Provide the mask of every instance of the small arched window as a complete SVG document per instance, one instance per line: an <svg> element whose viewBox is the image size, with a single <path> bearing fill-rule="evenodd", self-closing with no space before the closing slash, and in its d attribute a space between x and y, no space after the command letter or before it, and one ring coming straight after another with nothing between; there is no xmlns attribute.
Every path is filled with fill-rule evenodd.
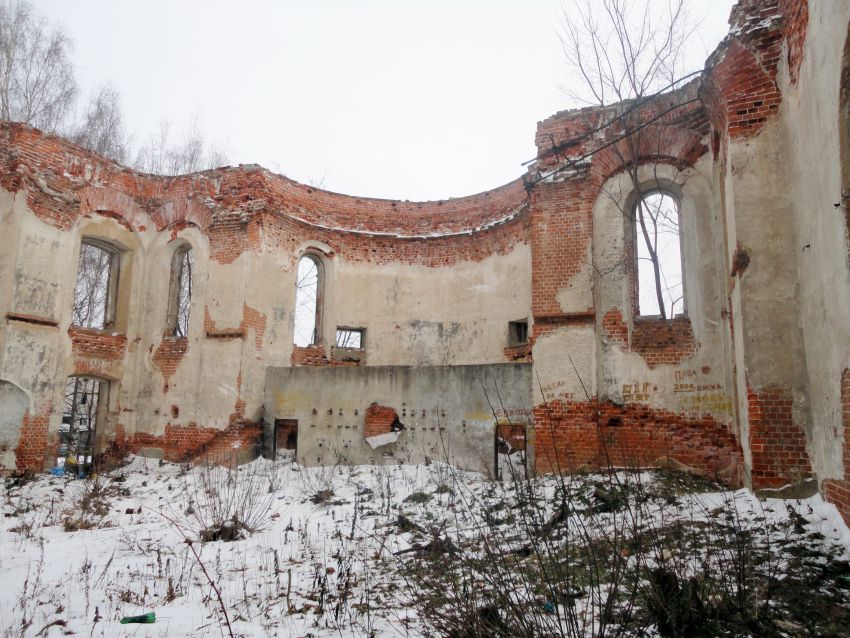
<svg viewBox="0 0 850 638"><path fill-rule="evenodd" d="M679 204L671 193L664 190L654 190L642 194L636 202L634 214L636 270L637 274L637 313L642 316L659 316L663 319L668 319L685 313Z"/></svg>
<svg viewBox="0 0 850 638"><path fill-rule="evenodd" d="M181 246L176 250L172 261L168 325L168 335L183 338L188 337L189 321L193 284L193 252L190 245L186 244Z"/></svg>
<svg viewBox="0 0 850 638"><path fill-rule="evenodd" d="M322 263L316 255L306 254L299 259L296 276L296 290L294 324L294 345L302 347L320 343L321 327L322 285Z"/></svg>

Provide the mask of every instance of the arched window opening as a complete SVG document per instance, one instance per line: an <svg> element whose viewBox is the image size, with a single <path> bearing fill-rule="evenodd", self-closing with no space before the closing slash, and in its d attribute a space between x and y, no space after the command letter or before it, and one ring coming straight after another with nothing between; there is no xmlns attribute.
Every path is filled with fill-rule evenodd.
<svg viewBox="0 0 850 638"><path fill-rule="evenodd" d="M170 293L169 314L168 318L169 332L172 336L183 338L188 337L190 310L193 287L193 252L190 246L186 245L176 250L172 263Z"/></svg>
<svg viewBox="0 0 850 638"><path fill-rule="evenodd" d="M72 316L72 325L103 330L113 327L120 251L109 243L87 238L81 244L73 303Z"/></svg>
<svg viewBox="0 0 850 638"><path fill-rule="evenodd" d="M668 192L655 190L641 195L635 207L635 236L637 267L637 284L638 314L642 316L660 316L663 320L684 314L684 299L680 221L679 207L675 198Z"/></svg>
<svg viewBox="0 0 850 638"><path fill-rule="evenodd" d="M302 256L298 263L296 279L296 293L294 327L294 342L296 346L302 347L319 343L321 331L320 320L322 301L321 297L322 275L322 265L318 258L309 254Z"/></svg>
<svg viewBox="0 0 850 638"><path fill-rule="evenodd" d="M90 377L69 377L67 380L63 408L62 420L59 432L59 447L57 457L57 467L65 467L67 471L87 473L92 467L94 454L95 432L105 416L108 390L108 383L99 379Z"/></svg>

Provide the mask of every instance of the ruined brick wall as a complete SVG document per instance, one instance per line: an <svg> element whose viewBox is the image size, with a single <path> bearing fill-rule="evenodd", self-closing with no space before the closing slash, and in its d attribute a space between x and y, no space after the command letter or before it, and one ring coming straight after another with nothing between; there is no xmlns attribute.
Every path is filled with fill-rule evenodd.
<svg viewBox="0 0 850 638"><path fill-rule="evenodd" d="M534 412L536 449L535 458L538 471L571 471L601 467L645 467L684 466L705 476L731 484L739 484L741 480L742 454L737 439L726 426L707 415L687 416L634 403L619 406L610 402L580 401L569 402L553 401L536 407Z"/></svg>
<svg viewBox="0 0 850 638"><path fill-rule="evenodd" d="M391 432L394 426L398 429L402 427L397 413L394 408L380 405L376 403L370 404L365 413L364 420L363 436L367 438Z"/></svg>
<svg viewBox="0 0 850 638"><path fill-rule="evenodd" d="M366 283L366 276L356 265L410 269L407 278L420 278L415 268L432 268L435 290L455 265L481 263L496 256L511 256L501 269L517 280L529 231L527 193L520 179L486 193L439 202L398 202L344 196L307 187L254 166L171 178L138 174L69 143L22 125L0 123L0 186L25 198L25 209L19 214L22 233L30 232L27 214L44 223L48 239L63 248L52 258L74 264L81 234L109 232L107 239L121 245L129 274L119 285L122 306L115 328L102 331L69 326L68 308L73 266L54 273L33 273L32 290L11 298L14 320L53 329L42 330L28 357L68 349L72 356L56 368L37 398L38 409L70 373L108 380L110 403L104 440L118 450L162 445L170 459L205 446L211 432L231 430L235 421L247 427L262 415L262 376L268 361L311 366L366 366L370 352L357 357L334 356L331 347L336 323L359 323L329 315L319 346L300 348L291 346L291 309L295 265L306 241L321 245L335 277L343 278L335 291L337 316L358 303L340 299L351 286L349 270ZM482 309L467 325L411 319L396 326L369 324L373 344L383 344L382 330L420 331L422 343L412 344L427 358L438 352L441 334L455 334L454 343L463 344L487 328L489 343L477 345L476 360L503 360L506 339L500 337L516 305L507 297L497 325L492 308L457 295L458 303ZM188 338L165 337L163 321L172 242L189 243L195 252L197 277ZM62 417L55 406L45 418L28 420L17 465L39 468L51 463L48 439ZM25 303L49 280L53 297L43 314L34 314ZM477 279L492 278L492 266L466 267ZM404 364L405 341L384 355ZM462 348L451 355L461 360L466 356Z"/></svg>
<svg viewBox="0 0 850 638"><path fill-rule="evenodd" d="M62 408L51 403L67 374L95 375L111 382L107 440L113 452L159 447L168 459L253 447L272 400L263 396L265 372L270 367L297 368L306 375L320 372L363 373L380 366L426 367L494 364L533 365L534 452L538 471L587 466L676 463L735 484L750 477L756 486L776 486L813 475L804 402L793 402L807 390L796 379L774 379L772 366L757 354L771 336L782 343L790 334L776 317L754 310L747 295L779 288L754 284L759 274L774 271L776 253L747 245L745 230L761 236L765 209L786 221L783 183L759 197L747 196L767 157L787 157L787 140L773 126L784 108L780 71L786 64L791 86L803 86L811 4L800 0L742 0L732 13L730 34L708 61L705 75L655 100L559 113L539 123L535 138L539 156L524 177L485 193L438 202L405 202L345 196L306 186L257 167L224 168L175 178L141 175L64 141L21 125L0 123L0 187L23 201L7 218L22 238L72 264L83 228L106 229L126 247L133 278L124 302L132 315L113 331L92 331L68 325L68 273L36 271L29 285L43 296L17 291L4 311L18 349L0 364L0 379L45 360L24 385L34 395L16 454L20 468L49 465ZM682 207L689 315L665 321L638 316L634 245L630 245L627 167L633 160L674 186ZM329 290L317 345L292 346L294 271L305 249L321 254ZM165 282L174 242L189 242L197 255L199 280L188 339L164 336ZM449 415L461 436L474 427L485 458L496 434L519 441L513 425L498 425L484 410L479 421ZM357 424L338 413L326 423L301 424L315 441L345 443ZM356 357L336 357L333 346L337 326L365 327L370 345ZM376 405L364 411L364 433L385 433L396 411ZM529 343L513 346L508 339L508 321L528 321ZM739 247L752 255L753 265L738 270L731 257ZM836 478L823 487L838 503L843 484ZM640 126L636 145L617 139L626 129ZM784 255L806 255L791 239ZM428 436L438 437L444 425L428 422ZM316 444L311 462L331 456ZM733 317L743 329L733 333Z"/></svg>

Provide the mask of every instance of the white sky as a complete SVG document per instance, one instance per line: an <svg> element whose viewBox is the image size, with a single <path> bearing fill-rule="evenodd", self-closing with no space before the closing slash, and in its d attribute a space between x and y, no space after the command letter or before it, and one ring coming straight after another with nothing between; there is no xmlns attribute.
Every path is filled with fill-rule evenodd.
<svg viewBox="0 0 850 638"><path fill-rule="evenodd" d="M241 0L147 0L140 2L113 0L32 0L36 9L54 23L61 23L75 42L74 58L84 99L94 87L109 81L121 92L127 128L138 141L157 129L162 120L184 128L195 115L208 138L225 145L232 163L257 163L302 182L322 180L325 189L357 195L417 200L467 195L498 186L523 174L522 162L533 157L535 122L571 106L560 87L570 82L557 35L562 0ZM727 18L734 0L691 0L691 16L702 21L687 53L698 67L727 31Z"/></svg>

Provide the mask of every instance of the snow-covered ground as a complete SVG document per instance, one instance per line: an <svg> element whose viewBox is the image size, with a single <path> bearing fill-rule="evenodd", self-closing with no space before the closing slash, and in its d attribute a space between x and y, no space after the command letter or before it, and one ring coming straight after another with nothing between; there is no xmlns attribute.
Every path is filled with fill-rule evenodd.
<svg viewBox="0 0 850 638"><path fill-rule="evenodd" d="M448 571L465 564L462 556L481 551L482 538L522 556L531 535L516 509L517 486L491 482L477 474L457 472L442 463L420 466L303 468L285 459L274 463L260 459L240 468L235 475L219 467L189 467L134 457L128 465L96 479L82 480L44 475L27 482L6 480L0 523L0 627L1 636L228 636L227 620L234 636L423 636L440 632L423 611L419 573L440 567ZM739 528L759 532L774 529L773 541L781 548L803 544L814 565L847 563L850 535L834 508L817 497L801 501L760 501L747 491L690 493L678 486L645 509L648 527L669 525L674 515L707 521L732 506ZM552 538L567 538L578 520L586 531L588 517L610 517L598 529L615 528L617 504L607 503L610 476L591 475L565 483L551 476L533 482L543 529L564 528ZM567 484L576 507L559 519L557 495ZM119 624L120 618L155 611L154 624ZM539 604L554 620L561 617L563 603L548 601L544 592ZM770 547L781 580L791 561ZM227 524L235 512L254 532ZM653 473L643 473L642 486L664 482ZM787 635L797 635L798 621L786 620ZM844 572L839 568L835 592L844 592ZM232 534L237 540L198 540ZM446 540L440 552L433 551L438 538Z"/></svg>

